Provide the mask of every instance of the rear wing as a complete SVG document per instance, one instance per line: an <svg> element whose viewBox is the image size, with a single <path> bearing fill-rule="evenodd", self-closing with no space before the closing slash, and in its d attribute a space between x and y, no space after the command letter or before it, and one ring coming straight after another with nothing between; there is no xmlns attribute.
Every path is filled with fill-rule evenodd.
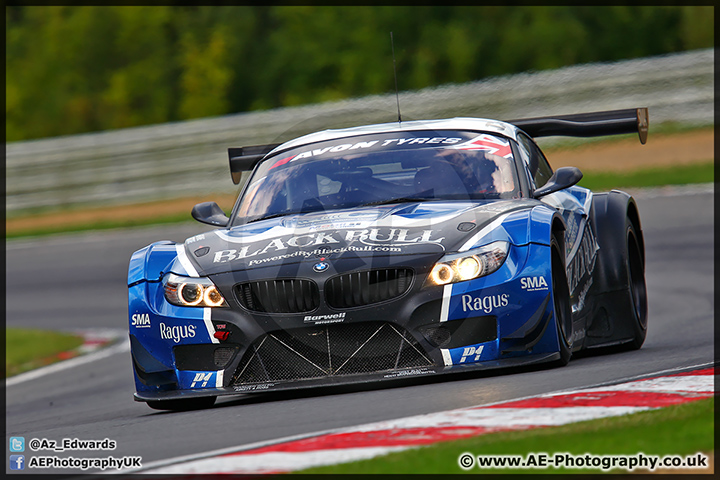
<svg viewBox="0 0 720 480"><path fill-rule="evenodd" d="M578 114L542 117L516 120L506 122L516 126L533 137L555 136L591 137L631 133L637 132L641 143L645 145L647 137L649 121L647 107L638 108Z"/></svg>
<svg viewBox="0 0 720 480"><path fill-rule="evenodd" d="M269 144L263 145L243 147L232 147L228 149L230 168L232 180L234 184L239 184L243 172L252 170L259 161L268 153L281 144Z"/></svg>

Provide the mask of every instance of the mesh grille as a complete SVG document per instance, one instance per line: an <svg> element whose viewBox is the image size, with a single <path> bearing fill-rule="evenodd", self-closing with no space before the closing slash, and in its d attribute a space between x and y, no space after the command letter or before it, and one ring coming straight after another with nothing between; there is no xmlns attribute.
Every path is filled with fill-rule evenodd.
<svg viewBox="0 0 720 480"><path fill-rule="evenodd" d="M219 347L214 350L213 359L214 363L217 367L224 368L229 364L238 348L236 347Z"/></svg>
<svg viewBox="0 0 720 480"><path fill-rule="evenodd" d="M412 270L405 268L397 269L379 269L360 272L354 272L337 276L328 280L325 285L325 294L327 303L334 308L343 309L377 303L403 295L409 289L412 279Z"/></svg>
<svg viewBox="0 0 720 480"><path fill-rule="evenodd" d="M233 379L234 384L242 384L273 381L309 379L320 377L379 372L389 370L430 366L434 365L413 337L403 329L385 322L368 322L364 323L302 328L272 332L258 339L248 350L237 369Z"/></svg>
<svg viewBox="0 0 720 480"><path fill-rule="evenodd" d="M259 281L239 284L235 286L236 297L242 306L251 311L266 313L300 313L312 311L318 307L320 298L317 284L311 280L293 279L279 279L273 280Z"/></svg>

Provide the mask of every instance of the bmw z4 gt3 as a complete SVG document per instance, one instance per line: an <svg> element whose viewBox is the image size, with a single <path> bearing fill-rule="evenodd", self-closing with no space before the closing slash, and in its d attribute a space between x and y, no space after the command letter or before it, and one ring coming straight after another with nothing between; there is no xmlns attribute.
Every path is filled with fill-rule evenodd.
<svg viewBox="0 0 720 480"><path fill-rule="evenodd" d="M646 335L647 317L643 235L636 201L624 192L595 193L576 185L583 175L576 167L552 169L533 138L547 135L592 136L639 132L642 144L648 134L646 108L509 121L470 118L401 122L313 133L281 144L229 149L231 177L238 184L243 172L251 172L229 217L212 201L194 206L193 217L216 228L179 242L159 241L133 253L129 267L129 329L137 399L161 410L208 407L221 395L364 382L541 363L566 364L575 350L617 345L640 349Z"/></svg>

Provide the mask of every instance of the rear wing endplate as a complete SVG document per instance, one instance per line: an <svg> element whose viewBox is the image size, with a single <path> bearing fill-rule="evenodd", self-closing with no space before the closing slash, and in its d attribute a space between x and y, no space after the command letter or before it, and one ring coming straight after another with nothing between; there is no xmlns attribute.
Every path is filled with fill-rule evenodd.
<svg viewBox="0 0 720 480"><path fill-rule="evenodd" d="M591 137L631 133L637 132L641 143L645 145L647 137L649 121L647 107L567 115L541 117L509 121L507 123L513 124L533 137L556 136Z"/></svg>
<svg viewBox="0 0 720 480"><path fill-rule="evenodd" d="M232 180L234 184L240 184L242 173L245 171L251 171L259 161L268 153L281 144L269 144L264 145L241 147L232 147L228 149L230 168Z"/></svg>

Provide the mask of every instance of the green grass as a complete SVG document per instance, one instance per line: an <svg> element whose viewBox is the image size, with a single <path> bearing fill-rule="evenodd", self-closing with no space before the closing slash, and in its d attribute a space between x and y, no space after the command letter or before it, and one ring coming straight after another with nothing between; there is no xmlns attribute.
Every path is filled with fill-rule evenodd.
<svg viewBox="0 0 720 480"><path fill-rule="evenodd" d="M604 191L616 188L635 188L704 183L714 182L714 162L709 162L662 168L650 168L624 172L593 172L585 173L579 185L594 191Z"/></svg>
<svg viewBox="0 0 720 480"><path fill-rule="evenodd" d="M188 212L149 218L128 219L118 220L110 218L106 220L89 223L74 224L70 223L62 227L54 226L45 226L39 221L35 226L18 230L10 230L6 231L6 239L33 237L62 233L81 232L145 226L167 224L176 224L192 222L197 222L191 218L188 209ZM58 214L64 214L61 210Z"/></svg>
<svg viewBox="0 0 720 480"><path fill-rule="evenodd" d="M6 376L8 377L61 360L63 355L58 355L76 348L83 344L83 337L75 335L49 331L30 329L6 328Z"/></svg>
<svg viewBox="0 0 720 480"><path fill-rule="evenodd" d="M465 452L474 455L520 455L524 457L529 453L546 453L550 455L566 453L573 455L632 455L640 453L647 455L692 455L698 452L712 452L714 448L714 402L712 398L635 414L581 422L558 427L540 428L531 430L488 434L461 440L450 441L391 454L373 459L337 465L302 470L294 473L311 474L331 474L462 473L541 473L546 474L561 473L601 473L601 470L573 469L481 469L477 467L464 471L458 465L458 457Z"/></svg>

